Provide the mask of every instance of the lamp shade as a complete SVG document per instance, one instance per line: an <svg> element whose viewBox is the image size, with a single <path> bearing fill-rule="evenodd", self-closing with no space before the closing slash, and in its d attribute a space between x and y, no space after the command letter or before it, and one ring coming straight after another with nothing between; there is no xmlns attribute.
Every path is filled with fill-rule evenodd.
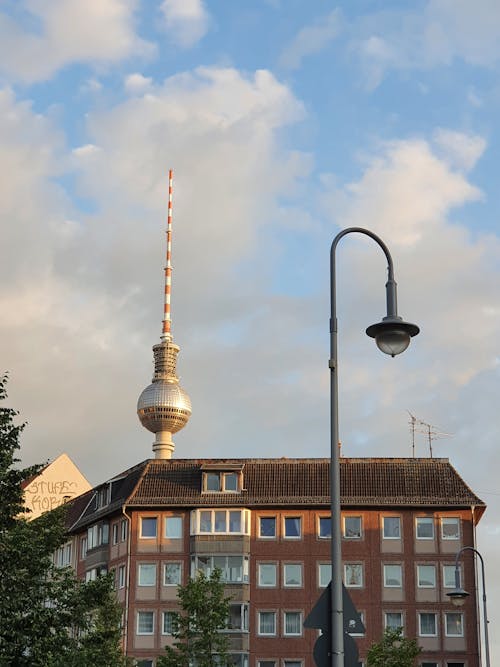
<svg viewBox="0 0 500 667"><path fill-rule="evenodd" d="M464 606L466 599L470 594L462 588L456 588L456 589L448 593L447 594L454 606L459 607Z"/></svg>
<svg viewBox="0 0 500 667"><path fill-rule="evenodd" d="M404 322L400 317L385 317L382 321L371 326L366 329L367 335L375 339L377 345L381 351L393 357L405 351L409 346L411 337L417 335L420 330L418 326L410 323Z"/></svg>

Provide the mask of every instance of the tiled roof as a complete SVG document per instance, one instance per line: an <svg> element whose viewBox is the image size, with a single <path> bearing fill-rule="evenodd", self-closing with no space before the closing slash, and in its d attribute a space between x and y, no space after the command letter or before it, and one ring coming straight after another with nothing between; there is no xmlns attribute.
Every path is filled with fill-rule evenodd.
<svg viewBox="0 0 500 667"><path fill-rule="evenodd" d="M191 459L147 460L124 474L118 490L107 507L97 511L90 505L75 525L76 529L125 504L130 507L162 506L241 506L248 507L317 505L329 507L329 475L330 459ZM392 506L469 507L473 505L484 508L486 504L472 492L447 459L413 458L342 458L340 462L341 482L341 502L343 506ZM218 493L202 492L202 468L213 467L220 469L227 465L229 470L234 470L235 463L243 467L244 489L239 493Z"/></svg>

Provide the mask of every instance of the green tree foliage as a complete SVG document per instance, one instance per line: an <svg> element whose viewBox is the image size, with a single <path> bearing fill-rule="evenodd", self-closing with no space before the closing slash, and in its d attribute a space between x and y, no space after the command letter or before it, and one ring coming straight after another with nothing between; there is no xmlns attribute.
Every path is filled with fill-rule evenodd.
<svg viewBox="0 0 500 667"><path fill-rule="evenodd" d="M367 667L414 667L416 658L421 651L416 640L403 637L402 628L393 629L387 627L380 642L373 644L369 650L367 656Z"/></svg>
<svg viewBox="0 0 500 667"><path fill-rule="evenodd" d="M174 645L165 647L166 654L160 657L157 663L158 667L189 667L194 664L198 667L228 667L232 664L228 655L229 637L220 631L227 627L229 616L229 598L224 595L224 584L221 580L221 570L215 569L208 578L201 572L184 586L178 587L178 596L181 612L174 615L173 626Z"/></svg>
<svg viewBox="0 0 500 667"><path fill-rule="evenodd" d="M16 425L16 411L5 407L0 408L0 667L87 667L94 664L116 667L126 665L120 649L120 624L121 610L116 600L111 577L103 577L90 583L79 582L70 568L56 568L53 563L53 552L66 541L64 524L65 508L61 507L32 521L27 521L23 499L22 482L36 475L44 465L19 468L16 454L24 424ZM6 399L6 376L0 376L0 400Z"/></svg>

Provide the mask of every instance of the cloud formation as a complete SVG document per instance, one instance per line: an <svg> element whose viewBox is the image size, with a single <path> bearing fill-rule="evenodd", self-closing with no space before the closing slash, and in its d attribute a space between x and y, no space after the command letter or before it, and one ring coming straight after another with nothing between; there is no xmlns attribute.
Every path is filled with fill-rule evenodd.
<svg viewBox="0 0 500 667"><path fill-rule="evenodd" d="M149 57L155 52L154 46L138 37L134 27L134 12L137 4L136 0L48 0L34 1L22 0L23 10L30 15L37 29L31 31L21 22L0 11L0 71L12 78L27 83L46 80L61 68L73 63L108 64L134 56Z"/></svg>
<svg viewBox="0 0 500 667"><path fill-rule="evenodd" d="M210 19L203 0L163 0L161 7L165 27L173 43L185 48L191 47L203 38L208 30Z"/></svg>
<svg viewBox="0 0 500 667"><path fill-rule="evenodd" d="M306 26L300 30L292 41L282 52L279 61L280 66L286 69L299 69L304 58L319 53L335 39L339 33L341 25L341 14L340 10L336 9L326 16L318 18L310 25Z"/></svg>

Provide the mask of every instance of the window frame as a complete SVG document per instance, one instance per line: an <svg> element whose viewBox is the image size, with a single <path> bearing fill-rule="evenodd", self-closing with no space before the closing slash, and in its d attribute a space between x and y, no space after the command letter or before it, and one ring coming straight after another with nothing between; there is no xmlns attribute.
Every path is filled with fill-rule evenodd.
<svg viewBox="0 0 500 667"><path fill-rule="evenodd" d="M171 630L172 631L166 631L165 628L165 621L167 617L171 617L171 623L172 623L174 616L177 612L173 610L162 610L161 623L161 635L164 636L172 636L173 634L173 626Z"/></svg>
<svg viewBox="0 0 500 667"><path fill-rule="evenodd" d="M363 520L362 522L363 516L361 515L344 515L342 518L342 535L343 539L350 540L361 540L363 537ZM352 535L348 535L347 532L346 521L355 519L359 519L359 534Z"/></svg>
<svg viewBox="0 0 500 667"><path fill-rule="evenodd" d="M268 516L262 515L258 517L258 535L260 539L271 540L277 538L277 519L276 515ZM262 535L262 520L272 520L274 523L274 530L272 535Z"/></svg>
<svg viewBox="0 0 500 667"><path fill-rule="evenodd" d="M383 563L383 587L386 588L398 588L398 589L403 587L403 567L402 563ZM392 584L388 583L388 568L399 568L400 575L398 584Z"/></svg>
<svg viewBox="0 0 500 667"><path fill-rule="evenodd" d="M386 540L402 540L402 517L399 515L387 515L382 517L382 538ZM387 535L386 532L385 520L394 520L397 519L398 523L398 536Z"/></svg>
<svg viewBox="0 0 500 667"><path fill-rule="evenodd" d="M155 632L155 610L137 610L136 615L137 613L136 620L136 635L141 636L154 636ZM147 615L145 614L151 615L152 619L152 628L151 632L139 632L140 625L140 621L141 615Z"/></svg>
<svg viewBox="0 0 500 667"><path fill-rule="evenodd" d="M443 541L456 541L460 540L461 536L461 522L460 517L440 517L440 536ZM449 526L453 521L457 525L457 530L456 535L451 536L446 536L443 531L444 526L447 522Z"/></svg>
<svg viewBox="0 0 500 667"><path fill-rule="evenodd" d="M156 540L158 537L158 516L140 516L140 530L139 535L140 539L151 540ZM144 535L144 525L147 520L147 522L154 521L155 523L155 531L154 535Z"/></svg>
<svg viewBox="0 0 500 667"><path fill-rule="evenodd" d="M303 562L283 562L282 567L282 576L283 588L303 588ZM286 570L287 567L298 567L299 572L300 574L299 579L299 583L287 583L287 579Z"/></svg>
<svg viewBox="0 0 500 667"><path fill-rule="evenodd" d="M182 539L184 535L184 523L182 515L172 515L170 516L166 516L164 520L164 536L166 539L173 540ZM173 531L181 534L169 535L168 524L173 522L174 521L180 525L180 531Z"/></svg>
<svg viewBox="0 0 500 667"><path fill-rule="evenodd" d="M137 563L137 586L143 588L151 588L156 586L157 582L157 564L148 562ZM150 573L152 570L154 573L154 578L153 583L141 583L141 574L142 570L147 570L145 569L149 569Z"/></svg>
<svg viewBox="0 0 500 667"><path fill-rule="evenodd" d="M442 587L448 589L455 589L456 585L455 578L455 571L456 569L455 564L449 563L442 563ZM445 571L449 568L452 572L452 582L450 585L446 585L446 578ZM462 568L459 563L459 570L460 586L462 586Z"/></svg>
<svg viewBox="0 0 500 667"><path fill-rule="evenodd" d="M245 554L237 554L215 553L217 554L191 553L191 576L195 576L196 572L201 571L206 574L212 572L218 567L222 572L222 581L227 584L244 584L249 583L249 556ZM230 565L230 558L241 559L241 565L237 568L241 573L241 579L234 579L225 577L235 568ZM223 568L219 567L215 562L216 558L225 559L226 561ZM199 567L199 559L206 559L210 561L207 567Z"/></svg>
<svg viewBox="0 0 500 667"><path fill-rule="evenodd" d="M361 562L347 562L343 564L344 578L344 584L346 588L364 588L364 564ZM348 582L347 571L348 573L348 568L355 568L353 567L359 568L360 576L360 583L353 584Z"/></svg>
<svg viewBox="0 0 500 667"><path fill-rule="evenodd" d="M166 587L170 587L182 585L183 575L183 563L180 561L168 561L163 563L163 570L162 585ZM166 574L168 566L178 566L177 570L179 575L179 581L175 583L168 583L166 580Z"/></svg>
<svg viewBox="0 0 500 667"><path fill-rule="evenodd" d="M282 629L282 633L283 637L303 637L303 610L284 610L282 620L283 624ZM298 632L287 632L287 616L293 614L298 616L298 625L299 629Z"/></svg>
<svg viewBox="0 0 500 667"><path fill-rule="evenodd" d="M444 614L444 631L445 637L452 638L462 638L465 636L464 617L464 613L460 611L445 611ZM460 633L450 633L448 629L448 618L452 616L460 617Z"/></svg>
<svg viewBox="0 0 500 667"><path fill-rule="evenodd" d="M384 629L389 628L393 629L400 628L404 631L404 615L403 611L384 611ZM401 624L396 626L388 624L387 619L388 615L390 615L390 614L394 615L398 614L400 618L401 622Z"/></svg>
<svg viewBox="0 0 500 667"><path fill-rule="evenodd" d="M303 533L303 515L284 515L283 518L283 540L301 540ZM287 522L291 520L298 520L299 534L297 535L289 535L287 529Z"/></svg>
<svg viewBox="0 0 500 667"><path fill-rule="evenodd" d="M235 633L249 633L249 603L247 602L229 601L229 610L232 607L238 607L239 609L240 627L229 627L230 616L227 621L227 626L222 632Z"/></svg>
<svg viewBox="0 0 500 667"><path fill-rule="evenodd" d="M415 517L415 536L417 540L431 541L435 539L435 518L426 516ZM432 528L432 536L423 536L419 535L419 521L421 525L430 525Z"/></svg>
<svg viewBox="0 0 500 667"><path fill-rule="evenodd" d="M322 540L331 539L331 516L330 515L326 516L318 516L317 534L318 538ZM326 533L323 529L323 526L326 524L327 528Z"/></svg>
<svg viewBox="0 0 500 667"><path fill-rule="evenodd" d="M259 561L257 564L257 586L260 588L276 588L278 585L278 563L275 561ZM266 567L273 568L274 570L274 583L270 584L262 583L261 570Z"/></svg>
<svg viewBox="0 0 500 667"><path fill-rule="evenodd" d="M191 514L190 535L250 535L250 527L251 521L250 510L245 508L223 507L212 508L203 507L192 510ZM210 515L209 522L210 530L202 530L202 521L203 515ZM231 530L234 519L231 514L239 514L239 526L240 530ZM225 514L224 521L224 526L225 530L216 529L221 517L216 515Z"/></svg>
<svg viewBox="0 0 500 667"><path fill-rule="evenodd" d="M438 616L437 612L425 611L421 611L423 612L418 612L418 637L439 637L438 628ZM434 616L434 633L428 633L424 634L422 631L422 615L430 616Z"/></svg>
<svg viewBox="0 0 500 667"><path fill-rule="evenodd" d="M126 565L124 564L120 564L117 569L118 573L118 588L120 589L125 588L126 582Z"/></svg>
<svg viewBox="0 0 500 667"><path fill-rule="evenodd" d="M261 637L277 637L277 614L276 610L257 610L257 635ZM262 632L261 625L262 618L263 614L272 615L273 619L273 625L274 627L272 632Z"/></svg>
<svg viewBox="0 0 500 667"><path fill-rule="evenodd" d="M330 582L332 578L332 568L330 562L317 562L317 573L318 571L317 580L318 588L323 589L327 587ZM321 585L322 580L321 573L322 568L328 568L329 575L328 576L328 581L325 585Z"/></svg>
<svg viewBox="0 0 500 667"><path fill-rule="evenodd" d="M417 566L417 588L424 589L435 589L437 585L437 569L435 563L418 563ZM433 584L425 584L421 583L421 577L420 572L421 568L432 568L433 574Z"/></svg>

